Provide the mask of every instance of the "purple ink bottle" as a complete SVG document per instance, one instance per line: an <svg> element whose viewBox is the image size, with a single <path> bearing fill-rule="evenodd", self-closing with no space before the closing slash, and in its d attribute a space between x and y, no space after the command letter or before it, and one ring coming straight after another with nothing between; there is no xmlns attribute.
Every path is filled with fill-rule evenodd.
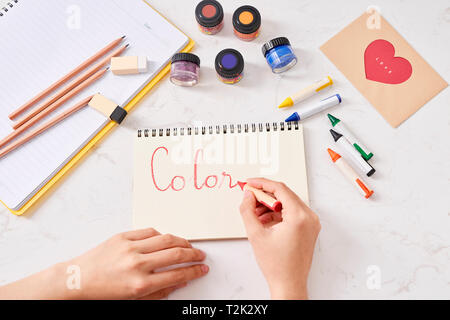
<svg viewBox="0 0 450 320"><path fill-rule="evenodd" d="M224 83L229 84L233 84L238 82L242 79L243 75L244 65L244 61L243 57L240 52L234 49L224 49L217 54L215 61L215 68L219 79Z"/></svg>
<svg viewBox="0 0 450 320"><path fill-rule="evenodd" d="M193 86L197 84L199 80L200 60L198 56L194 54L190 53L176 53L171 60L171 69L170 78L171 82L177 85L182 86Z"/></svg>

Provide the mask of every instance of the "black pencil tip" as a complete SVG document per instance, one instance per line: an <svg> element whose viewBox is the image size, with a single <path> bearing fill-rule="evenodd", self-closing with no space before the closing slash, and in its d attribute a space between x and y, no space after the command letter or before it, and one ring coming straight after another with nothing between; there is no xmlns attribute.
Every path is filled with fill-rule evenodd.
<svg viewBox="0 0 450 320"><path fill-rule="evenodd" d="M129 47L129 44L126 44L125 46L126 48Z"/></svg>
<svg viewBox="0 0 450 320"><path fill-rule="evenodd" d="M125 35L124 35L120 38L123 39L127 36Z"/></svg>
<svg viewBox="0 0 450 320"><path fill-rule="evenodd" d="M337 132L332 129L330 129L330 132L335 142L339 140L342 136L343 135Z"/></svg>

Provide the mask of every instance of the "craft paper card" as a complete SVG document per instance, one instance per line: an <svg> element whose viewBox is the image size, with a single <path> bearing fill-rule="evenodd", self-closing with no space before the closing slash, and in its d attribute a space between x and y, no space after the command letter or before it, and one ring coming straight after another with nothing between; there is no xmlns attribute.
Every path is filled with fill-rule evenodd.
<svg viewBox="0 0 450 320"><path fill-rule="evenodd" d="M391 126L397 127L448 85L444 79L435 71L378 12L371 12L362 15L323 45L320 49L367 99L372 104Z"/></svg>
<svg viewBox="0 0 450 320"><path fill-rule="evenodd" d="M153 227L163 233L172 233L191 240L209 239L242 238L247 236L238 210L244 193L236 183L251 177L263 177L284 182L308 203L308 196L302 127L298 125L284 124L273 125L233 126L210 127L193 129L180 128L169 130L154 131L140 130L135 141L133 196L133 219L135 228Z"/></svg>

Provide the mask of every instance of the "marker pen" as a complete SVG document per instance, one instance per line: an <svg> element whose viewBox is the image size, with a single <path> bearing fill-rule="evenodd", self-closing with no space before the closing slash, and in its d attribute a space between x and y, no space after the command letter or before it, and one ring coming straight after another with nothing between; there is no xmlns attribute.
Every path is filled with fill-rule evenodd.
<svg viewBox="0 0 450 320"><path fill-rule="evenodd" d="M368 163L361 156L350 143L342 134L338 133L332 129L329 130L335 142L340 145L342 149L346 152L349 157L350 161L364 173L369 177L375 173L375 169Z"/></svg>
<svg viewBox="0 0 450 320"><path fill-rule="evenodd" d="M373 153L372 153L368 151L369 149L362 144L352 133L344 123L339 119L330 114L327 115L332 125L334 130L344 135L353 145L357 151L361 154L363 158L367 161L373 157Z"/></svg>
<svg viewBox="0 0 450 320"><path fill-rule="evenodd" d="M297 103L302 101L312 96L323 89L333 84L331 77L327 76L327 77L314 83L311 85L301 90L287 98L277 107L279 108L290 107Z"/></svg>
<svg viewBox="0 0 450 320"><path fill-rule="evenodd" d="M311 106L302 108L302 110L295 112L285 120L286 122L295 121L299 121L309 117L318 113L326 109L339 104L342 102L341 96L338 94L334 95L322 100L316 105Z"/></svg>
<svg viewBox="0 0 450 320"><path fill-rule="evenodd" d="M362 180L349 164L337 153L332 150L333 149L327 148L328 152L332 160L336 165L341 172L348 180L352 182L363 195L367 199L375 192L369 188Z"/></svg>
<svg viewBox="0 0 450 320"><path fill-rule="evenodd" d="M281 211L282 207L282 206L281 202L266 193L262 190L249 186L247 183L238 181L238 185L240 186L243 191L248 190L252 192L257 200L259 202L268 208L275 212L277 212Z"/></svg>

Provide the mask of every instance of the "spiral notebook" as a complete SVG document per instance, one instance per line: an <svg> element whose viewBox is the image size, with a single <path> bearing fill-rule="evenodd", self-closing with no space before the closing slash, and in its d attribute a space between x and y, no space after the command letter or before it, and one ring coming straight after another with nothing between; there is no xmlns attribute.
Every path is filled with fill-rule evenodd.
<svg viewBox="0 0 450 320"><path fill-rule="evenodd" d="M134 153L133 206L133 222L135 228L153 227L164 233L172 233L191 240L245 238L245 232L239 212L239 207L243 194L237 183L251 177L263 177L284 182L308 204L308 192L302 126L297 123L267 123L263 124L225 125L188 128L156 129L138 130L135 140Z"/></svg>
<svg viewBox="0 0 450 320"><path fill-rule="evenodd" d="M6 136L13 130L7 115L113 40L125 35L130 46L124 54L129 55L146 55L149 62L149 69L147 73L129 76L115 76L110 73L69 101L52 116L64 111L78 101L92 94L99 92L129 110L168 70L168 62L173 54L182 50L189 50L193 44L188 37L164 18L146 2L141 0L107 0L85 1L57 0L35 1L15 0L0 3L0 30L2 34L2 47L0 51L0 60L4 62L0 68L1 89L0 94L0 137ZM98 140L114 125L108 119L93 109L85 108L15 151L0 159L0 200L11 210L19 214L34 201L69 168Z"/></svg>

